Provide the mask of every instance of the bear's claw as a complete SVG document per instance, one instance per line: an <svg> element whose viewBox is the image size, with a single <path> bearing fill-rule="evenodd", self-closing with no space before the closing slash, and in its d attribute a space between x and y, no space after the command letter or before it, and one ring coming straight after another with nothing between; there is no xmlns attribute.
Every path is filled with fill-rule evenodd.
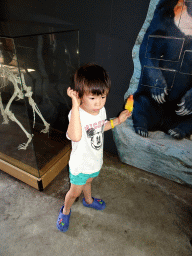
<svg viewBox="0 0 192 256"><path fill-rule="evenodd" d="M143 137L148 137L148 130L144 128L140 127L136 127L135 130L136 133Z"/></svg>

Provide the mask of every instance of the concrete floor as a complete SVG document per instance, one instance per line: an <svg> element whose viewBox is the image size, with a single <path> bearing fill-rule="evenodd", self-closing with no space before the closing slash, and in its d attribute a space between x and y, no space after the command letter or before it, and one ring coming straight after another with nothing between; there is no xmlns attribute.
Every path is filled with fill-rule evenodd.
<svg viewBox="0 0 192 256"><path fill-rule="evenodd" d="M192 247L189 242L192 237L192 189L165 179L129 166L121 163L117 157L105 152L104 157L104 164L99 177L96 178L93 183L93 196L103 199L107 205L106 209L102 212L86 208L81 203L82 195L79 201L73 205L69 229L67 233L62 233L56 229L56 223L59 211L68 188L66 169L64 169L52 183L42 192L36 190L8 175L0 171L0 194L1 198L0 209L0 256L54 256L58 255L71 256L79 255L86 256L122 256L126 255L131 256L149 256L153 255L160 256L188 256L192 255Z"/></svg>

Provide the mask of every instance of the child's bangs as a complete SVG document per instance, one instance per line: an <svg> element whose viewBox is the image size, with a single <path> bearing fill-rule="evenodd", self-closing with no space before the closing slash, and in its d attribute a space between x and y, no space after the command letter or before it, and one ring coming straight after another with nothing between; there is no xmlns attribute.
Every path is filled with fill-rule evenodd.
<svg viewBox="0 0 192 256"><path fill-rule="evenodd" d="M109 88L105 85L97 84L99 85L93 85L93 84L89 86L85 86L84 89L85 94L101 95L106 94L108 95L109 91Z"/></svg>

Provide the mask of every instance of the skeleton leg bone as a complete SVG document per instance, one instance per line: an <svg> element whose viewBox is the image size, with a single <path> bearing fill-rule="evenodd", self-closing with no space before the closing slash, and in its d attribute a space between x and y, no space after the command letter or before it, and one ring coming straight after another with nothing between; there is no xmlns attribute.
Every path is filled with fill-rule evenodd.
<svg viewBox="0 0 192 256"><path fill-rule="evenodd" d="M14 93L8 103L5 109L5 113L9 118L11 120L17 123L24 132L26 135L28 139L29 140L25 143L21 144L18 146L18 150L22 149L25 150L27 149L28 145L31 141L32 139L32 135L26 131L24 127L22 125L16 118L14 114L9 110L11 105L13 101L18 95L18 93L19 93L17 89L16 89Z"/></svg>
<svg viewBox="0 0 192 256"><path fill-rule="evenodd" d="M29 97L28 100L29 100L29 104L30 104L34 112L36 112L38 114L45 126L45 129L41 130L41 132L46 133L50 132L49 131L50 124L46 122L46 121L43 117L38 107L37 106L37 105L31 97ZM34 114L35 116L35 113Z"/></svg>
<svg viewBox="0 0 192 256"><path fill-rule="evenodd" d="M28 139L29 140L25 143L23 143L18 146L18 150L22 149L25 150L26 150L28 146L32 139L32 135L25 130L25 129L20 122L16 119L14 114L10 111L9 110L7 114L10 119L11 120L17 123L24 132L26 135Z"/></svg>
<svg viewBox="0 0 192 256"><path fill-rule="evenodd" d="M24 98L22 91L19 89L18 84L17 78L10 70L6 69L4 70L7 71L8 80L12 82L14 86L14 92L6 107L4 112L9 118L11 120L17 123L27 136L28 140L26 143L21 144L18 146L18 150L23 149L25 151L32 139L32 135L28 133L22 125L16 118L14 114L10 111L10 107L14 99L17 97L20 99Z"/></svg>
<svg viewBox="0 0 192 256"><path fill-rule="evenodd" d="M43 117L37 105L33 99L32 97L33 91L32 93L31 87L27 87L25 83L25 81L23 73L21 75L22 79L23 89L26 91L25 96L26 97L28 97L29 104L30 104L33 110L34 120L33 128L35 124L35 111L38 114L45 126L45 129L41 130L41 132L46 133L50 132L49 131L50 124L46 122L46 121Z"/></svg>
<svg viewBox="0 0 192 256"><path fill-rule="evenodd" d="M3 121L2 124L8 124L9 122L9 121L6 114L5 113L5 112L2 101L1 92L0 93L0 107L1 113L3 117Z"/></svg>

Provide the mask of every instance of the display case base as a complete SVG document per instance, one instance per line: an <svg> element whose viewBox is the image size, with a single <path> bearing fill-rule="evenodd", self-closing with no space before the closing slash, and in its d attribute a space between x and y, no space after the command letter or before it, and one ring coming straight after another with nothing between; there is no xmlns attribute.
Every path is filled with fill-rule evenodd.
<svg viewBox="0 0 192 256"><path fill-rule="evenodd" d="M67 145L62 151L60 151L58 155L51 159L51 161L46 164L42 169L43 170L39 170L39 173L45 173L39 178L25 171L28 168L32 168L26 164L24 164L22 169L21 169L17 167L12 164L14 161L12 158L10 163L10 157L6 157L6 156L1 153L0 154L0 169L5 172L14 177L31 186L40 191L43 191L44 188L48 186L53 179L63 170L68 163L70 155L71 149L71 145ZM7 158L8 162L2 159L6 159Z"/></svg>

